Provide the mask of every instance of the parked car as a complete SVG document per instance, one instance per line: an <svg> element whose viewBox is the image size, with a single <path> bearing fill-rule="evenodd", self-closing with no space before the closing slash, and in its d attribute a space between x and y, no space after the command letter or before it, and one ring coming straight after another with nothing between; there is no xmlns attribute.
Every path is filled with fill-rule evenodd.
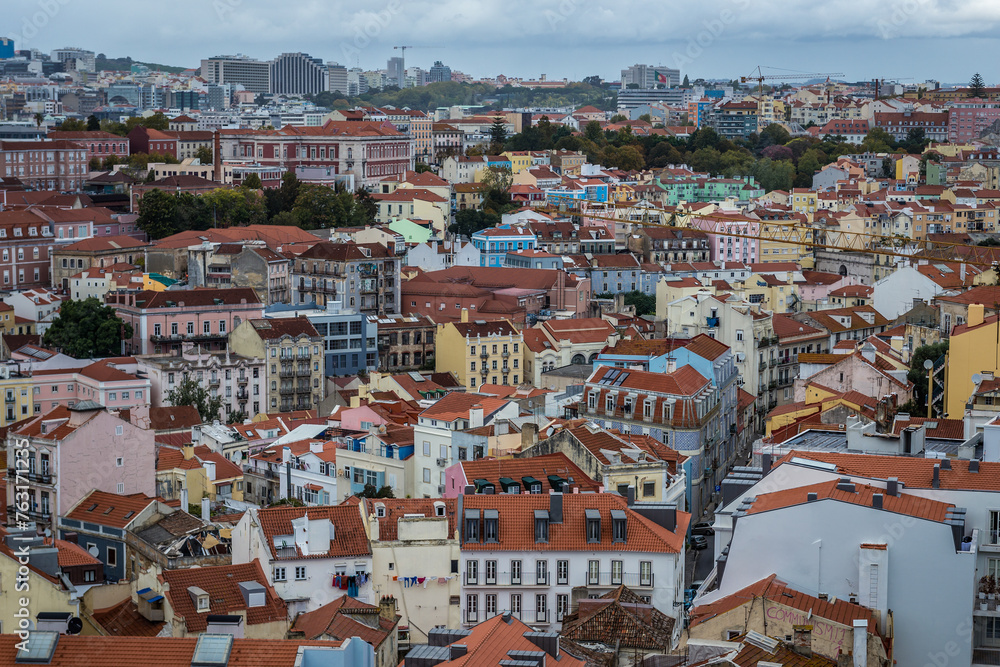
<svg viewBox="0 0 1000 667"><path fill-rule="evenodd" d="M711 522L700 522L693 525L691 529L691 535L700 535L709 536L714 535L714 530Z"/></svg>
<svg viewBox="0 0 1000 667"><path fill-rule="evenodd" d="M692 549L698 550L702 550L708 548L708 542L707 538L703 535L692 535L690 539L690 545Z"/></svg>

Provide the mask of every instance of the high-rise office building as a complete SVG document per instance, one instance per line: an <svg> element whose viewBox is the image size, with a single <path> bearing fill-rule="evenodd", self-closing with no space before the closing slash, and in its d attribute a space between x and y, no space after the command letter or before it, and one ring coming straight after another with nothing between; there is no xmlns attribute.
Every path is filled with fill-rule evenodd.
<svg viewBox="0 0 1000 667"><path fill-rule="evenodd" d="M229 84L217 84L207 86L207 98L208 108L218 110L228 109L231 105L232 93L232 86Z"/></svg>
<svg viewBox="0 0 1000 667"><path fill-rule="evenodd" d="M348 80L348 96L354 96L361 95L369 90L369 84L364 72L361 68L356 67L349 69L347 74Z"/></svg>
<svg viewBox="0 0 1000 667"><path fill-rule="evenodd" d="M451 71L450 67L443 64L442 61L435 61L428 73L427 79L428 83L451 81Z"/></svg>
<svg viewBox="0 0 1000 667"><path fill-rule="evenodd" d="M0 37L0 59L6 59L13 58L15 54L14 45L14 40L4 37Z"/></svg>
<svg viewBox="0 0 1000 667"><path fill-rule="evenodd" d="M96 57L95 52L73 47L66 47L53 50L51 57L55 61L64 63L65 71L79 71L92 72L96 71Z"/></svg>
<svg viewBox="0 0 1000 667"><path fill-rule="evenodd" d="M349 94L348 71L346 67L335 62L328 62L326 65L328 72L328 90L332 92L338 92L345 96Z"/></svg>
<svg viewBox="0 0 1000 667"><path fill-rule="evenodd" d="M283 53L271 62L271 92L277 94L301 95L314 94L328 90L329 78L327 68L321 59L312 57L304 53Z"/></svg>
<svg viewBox="0 0 1000 667"><path fill-rule="evenodd" d="M405 85L404 61L402 57L393 57L388 59L387 64L387 85L395 85L402 89Z"/></svg>
<svg viewBox="0 0 1000 667"><path fill-rule="evenodd" d="M661 87L669 88L680 86L680 69L673 69L660 65L646 65L636 64L621 71L621 88L626 89L630 85L634 85L641 89L651 89Z"/></svg>
<svg viewBox="0 0 1000 667"><path fill-rule="evenodd" d="M271 64L238 54L234 56L218 56L201 60L201 76L210 84L240 84L247 90L256 94L266 94L270 92L271 84Z"/></svg>

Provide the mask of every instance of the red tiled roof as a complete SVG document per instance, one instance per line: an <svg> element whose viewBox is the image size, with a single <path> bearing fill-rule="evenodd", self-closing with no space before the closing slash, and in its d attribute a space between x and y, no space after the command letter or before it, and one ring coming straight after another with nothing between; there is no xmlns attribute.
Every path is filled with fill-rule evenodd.
<svg viewBox="0 0 1000 667"><path fill-rule="evenodd" d="M52 540L58 551L57 559L59 568L90 565L102 565L102 561L94 557L86 550L77 544L59 539Z"/></svg>
<svg viewBox="0 0 1000 667"><path fill-rule="evenodd" d="M497 551L574 551L591 552L596 551L682 553L690 514L678 511L676 529L671 532L628 508L626 499L616 494L563 494L563 520L561 524L550 523L548 543L536 543L534 533L534 510L549 510L550 499L548 494L500 494L492 495L464 495L463 510L495 509L499 511L499 543L463 542L462 550ZM599 511L601 516L601 543L587 542L585 513L587 509ZM613 542L611 510L625 510L627 517L627 533L625 543Z"/></svg>
<svg viewBox="0 0 1000 667"><path fill-rule="evenodd" d="M843 599L825 600L807 594L792 588L773 574L742 589L708 604L696 606L690 611L690 626L693 627L712 618L754 602L759 599L764 599L772 603L793 608L841 625L852 626L854 620L867 620L869 632L877 633L877 611L862 606Z"/></svg>
<svg viewBox="0 0 1000 667"><path fill-rule="evenodd" d="M440 399L433 405L419 414L423 417L449 422L462 418L468 418L470 409L477 404L482 406L484 419L509 403L507 400L481 394L461 392L450 392Z"/></svg>
<svg viewBox="0 0 1000 667"><path fill-rule="evenodd" d="M141 493L137 493L129 495L119 495L97 490L94 490L80 501L66 516L68 518L116 528L124 528L141 512L156 500Z"/></svg>
<svg viewBox="0 0 1000 667"><path fill-rule="evenodd" d="M390 635L400 616L394 621L379 617L379 607L362 602L348 596L343 596L315 610L300 615L289 632L296 633L301 632L306 639L319 639L328 637L338 640L344 640L356 635L377 650L381 643Z"/></svg>
<svg viewBox="0 0 1000 667"><path fill-rule="evenodd" d="M149 621L139 613L137 605L131 598L126 598L121 602L110 607L94 610L91 617L109 636L126 637L156 637L166 623Z"/></svg>
<svg viewBox="0 0 1000 667"><path fill-rule="evenodd" d="M904 494L893 496L887 494L883 489L864 484L855 484L855 492L837 489L838 480L832 480L827 482L778 491L759 495L747 513L752 514L805 504L809 493L817 493L817 502L828 499L872 508L872 496L877 493L883 494L883 507L884 511L940 522L945 520L946 513L951 504Z"/></svg>
<svg viewBox="0 0 1000 667"><path fill-rule="evenodd" d="M232 614L238 612L245 612L247 626L286 620L288 615L287 605L273 590L261 568L260 561L256 560L251 563L164 570L162 576L169 589L163 592L169 599L175 616L184 618L187 632L193 634L203 632L207 626L207 613L199 613L188 589L193 586L208 592L210 614ZM251 581L259 583L265 587L265 605L257 607L248 607L238 583Z"/></svg>
<svg viewBox="0 0 1000 667"><path fill-rule="evenodd" d="M436 517L436 506L443 503L445 507L445 515L448 520L448 534L453 535L456 528L456 516L457 500L453 498L430 499L426 498L366 498L359 501L364 504L365 512L369 517L377 515L376 506L380 505L384 508L385 516L377 518L379 525L379 541L393 541L398 539L398 526L397 521L405 515L423 515L427 517Z"/></svg>
<svg viewBox="0 0 1000 667"><path fill-rule="evenodd" d="M273 540L277 536L293 536L292 519L307 517L312 520L319 519L329 519L334 526L329 552L320 554L306 554L298 553L297 558L317 558L363 556L371 554L369 542L359 513L355 507L343 506L295 507L272 507L259 510L258 517L261 528L273 557L277 555Z"/></svg>
<svg viewBox="0 0 1000 667"><path fill-rule="evenodd" d="M597 492L601 485L592 479L563 452L555 452L550 454L522 458L500 459L483 459L461 462L466 481L470 484L479 479L484 479L493 484L496 489L500 489L499 478L506 477L519 481L525 477L533 477L543 484L543 492L549 489L548 475L557 475L564 479L573 478L573 485L579 486L580 490Z"/></svg>

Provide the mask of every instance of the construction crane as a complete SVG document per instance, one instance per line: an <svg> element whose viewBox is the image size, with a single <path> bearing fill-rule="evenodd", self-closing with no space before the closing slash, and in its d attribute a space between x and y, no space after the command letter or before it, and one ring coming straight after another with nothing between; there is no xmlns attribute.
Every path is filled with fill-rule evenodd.
<svg viewBox="0 0 1000 667"><path fill-rule="evenodd" d="M765 80L781 80L798 79L820 77L843 76L843 73L794 73L767 75L763 74L761 65L755 68L756 76L752 70L750 75L740 78L741 83L746 83L750 81L757 81L758 87L757 103L758 107L758 130L762 129L766 126L764 122L763 93L763 84Z"/></svg>
<svg viewBox="0 0 1000 667"><path fill-rule="evenodd" d="M1000 255L992 248L959 243L932 241L925 239L905 240L905 248L900 245L904 240L898 237L836 230L823 231L808 226L779 224L783 221L759 220L760 234L751 234L740 231L728 231L651 222L645 213L640 221L598 214L562 205L539 207L539 212L576 216L648 227L678 230L694 229L715 236L745 238L817 249L864 253L940 263L951 262L996 269ZM675 210L657 209L662 219L675 221L679 217L697 218L713 222L732 223L741 221L730 216L681 212ZM608 206L613 210L620 207Z"/></svg>
<svg viewBox="0 0 1000 667"><path fill-rule="evenodd" d="M398 46L393 46L393 50L401 50L401 67L400 65L401 73L397 83L399 88L401 89L405 87L406 76L405 61L405 50L415 48L411 45L400 45Z"/></svg>

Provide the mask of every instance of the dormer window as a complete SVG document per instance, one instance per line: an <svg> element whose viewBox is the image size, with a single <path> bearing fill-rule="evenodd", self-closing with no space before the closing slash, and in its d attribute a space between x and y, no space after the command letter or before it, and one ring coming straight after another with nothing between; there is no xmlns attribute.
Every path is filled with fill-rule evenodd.
<svg viewBox="0 0 1000 667"><path fill-rule="evenodd" d="M479 510L475 509L465 509L465 522L464 541L467 543L478 543L480 540L480 517Z"/></svg>
<svg viewBox="0 0 1000 667"><path fill-rule="evenodd" d="M386 509L384 504L378 503L375 507L375 511L376 517L380 518L384 518L386 515Z"/></svg>
<svg viewBox="0 0 1000 667"><path fill-rule="evenodd" d="M489 543L499 543L499 514L497 509L486 509L484 512L484 542Z"/></svg>
<svg viewBox="0 0 1000 667"><path fill-rule="evenodd" d="M612 510L611 513L613 533L613 542L620 543L626 542L627 532L626 513L622 510Z"/></svg>
<svg viewBox="0 0 1000 667"><path fill-rule="evenodd" d="M585 509L587 543L601 543L601 522L599 510L595 509Z"/></svg>
<svg viewBox="0 0 1000 667"><path fill-rule="evenodd" d="M549 514L548 510L534 510L535 532L535 543L547 543L549 538Z"/></svg>
<svg viewBox="0 0 1000 667"><path fill-rule="evenodd" d="M444 503L438 502L434 504L435 512L435 517L444 517L446 514L446 509Z"/></svg>

